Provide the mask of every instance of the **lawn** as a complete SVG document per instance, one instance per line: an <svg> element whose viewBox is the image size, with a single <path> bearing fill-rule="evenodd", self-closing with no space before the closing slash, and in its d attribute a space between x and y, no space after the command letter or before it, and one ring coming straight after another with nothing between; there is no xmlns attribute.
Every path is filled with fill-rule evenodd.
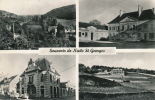
<svg viewBox="0 0 155 100"><path fill-rule="evenodd" d="M83 42L79 42L79 46L82 47L116 47L118 49L138 49L149 48L147 49L151 48L155 48L155 42L142 42L144 43L140 42L108 42L110 43L103 41L98 42L100 41L91 41L85 42L87 41Z"/></svg>

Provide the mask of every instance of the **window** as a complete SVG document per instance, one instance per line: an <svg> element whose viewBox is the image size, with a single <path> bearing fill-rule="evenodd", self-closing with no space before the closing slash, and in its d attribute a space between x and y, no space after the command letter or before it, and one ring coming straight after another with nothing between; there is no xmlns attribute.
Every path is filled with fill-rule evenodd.
<svg viewBox="0 0 155 100"><path fill-rule="evenodd" d="M154 39L154 33L149 33L149 39Z"/></svg>
<svg viewBox="0 0 155 100"><path fill-rule="evenodd" d="M44 75L42 74L41 74L41 81L42 83L44 79Z"/></svg>
<svg viewBox="0 0 155 100"><path fill-rule="evenodd" d="M57 84L59 84L59 79L57 79Z"/></svg>
<svg viewBox="0 0 155 100"><path fill-rule="evenodd" d="M24 88L22 88L22 94L24 94Z"/></svg>
<svg viewBox="0 0 155 100"><path fill-rule="evenodd" d="M86 33L88 32L85 32L85 36L86 38L88 34Z"/></svg>
<svg viewBox="0 0 155 100"><path fill-rule="evenodd" d="M129 25L127 25L127 30L129 30Z"/></svg>
<svg viewBox="0 0 155 100"><path fill-rule="evenodd" d="M146 28L147 28L147 24L144 24L143 27Z"/></svg>
<svg viewBox="0 0 155 100"><path fill-rule="evenodd" d="M141 30L142 28L142 26L138 26L138 30Z"/></svg>
<svg viewBox="0 0 155 100"><path fill-rule="evenodd" d="M111 30L111 27L109 27L109 30Z"/></svg>
<svg viewBox="0 0 155 100"><path fill-rule="evenodd" d="M119 31L119 26L117 26L117 30Z"/></svg>
<svg viewBox="0 0 155 100"><path fill-rule="evenodd" d="M137 29L136 28L135 24L134 26L133 24L133 30Z"/></svg>
<svg viewBox="0 0 155 100"><path fill-rule="evenodd" d="M84 33L81 34L84 35Z"/></svg>
<svg viewBox="0 0 155 100"><path fill-rule="evenodd" d="M140 38L141 37L141 33L138 33L138 37Z"/></svg>
<svg viewBox="0 0 155 100"><path fill-rule="evenodd" d="M22 78L21 82L22 80L22 84L24 84L24 78Z"/></svg>
<svg viewBox="0 0 155 100"><path fill-rule="evenodd" d="M52 75L50 75L50 82L52 82Z"/></svg>
<svg viewBox="0 0 155 100"><path fill-rule="evenodd" d="M29 83L33 83L33 76L29 76Z"/></svg>
<svg viewBox="0 0 155 100"><path fill-rule="evenodd" d="M123 25L121 30L124 30L124 26Z"/></svg>
<svg viewBox="0 0 155 100"><path fill-rule="evenodd" d="M153 25L152 23L150 28L153 29Z"/></svg>
<svg viewBox="0 0 155 100"><path fill-rule="evenodd" d="M79 37L81 37L81 32L79 32Z"/></svg>

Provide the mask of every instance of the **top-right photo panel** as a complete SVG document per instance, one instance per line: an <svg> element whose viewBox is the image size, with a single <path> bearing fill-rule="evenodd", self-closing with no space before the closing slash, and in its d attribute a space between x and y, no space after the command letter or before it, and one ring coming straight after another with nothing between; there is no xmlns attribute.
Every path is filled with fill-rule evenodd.
<svg viewBox="0 0 155 100"><path fill-rule="evenodd" d="M155 0L79 0L79 46L82 47L115 47L118 49L154 49L155 47Z"/></svg>

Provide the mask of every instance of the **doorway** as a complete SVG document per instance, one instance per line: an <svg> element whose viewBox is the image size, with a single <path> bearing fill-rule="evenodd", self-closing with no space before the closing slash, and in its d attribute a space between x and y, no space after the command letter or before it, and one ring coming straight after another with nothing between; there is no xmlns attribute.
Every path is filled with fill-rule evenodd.
<svg viewBox="0 0 155 100"><path fill-rule="evenodd" d="M36 95L36 87L33 85L28 85L27 92L29 95L30 97L32 94L32 97L35 93Z"/></svg>
<svg viewBox="0 0 155 100"><path fill-rule="evenodd" d="M44 86L41 86L41 97L44 97Z"/></svg>
<svg viewBox="0 0 155 100"><path fill-rule="evenodd" d="M91 34L91 40L93 40L93 31Z"/></svg>

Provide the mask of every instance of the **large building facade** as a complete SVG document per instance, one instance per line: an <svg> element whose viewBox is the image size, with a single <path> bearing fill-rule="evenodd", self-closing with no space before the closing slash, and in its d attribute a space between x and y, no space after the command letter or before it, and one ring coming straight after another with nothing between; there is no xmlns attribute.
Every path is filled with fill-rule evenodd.
<svg viewBox="0 0 155 100"><path fill-rule="evenodd" d="M120 14L114 19L110 22L107 24L109 24L108 28L109 36L111 39L115 39L129 41L138 41L142 40L149 41L155 41L155 11L153 7L153 9L149 9L143 10L143 7L139 6L138 7L138 11L126 13L127 12L120 11Z"/></svg>
<svg viewBox="0 0 155 100"><path fill-rule="evenodd" d="M20 96L24 95L28 95L30 97L43 97L47 98L58 97L64 96L64 92L62 93L63 89L61 88L60 81L60 76L58 72L54 69L49 61L44 58L40 59L35 60L34 62L31 58L28 64L28 66L25 71L21 74L20 78L19 87L19 94ZM69 91L64 91L67 92Z"/></svg>
<svg viewBox="0 0 155 100"><path fill-rule="evenodd" d="M94 25L87 23L80 22L79 25L79 39L82 40L91 41L95 40L93 41L100 40L102 38L107 38L108 36L108 31L106 26L100 25Z"/></svg>

